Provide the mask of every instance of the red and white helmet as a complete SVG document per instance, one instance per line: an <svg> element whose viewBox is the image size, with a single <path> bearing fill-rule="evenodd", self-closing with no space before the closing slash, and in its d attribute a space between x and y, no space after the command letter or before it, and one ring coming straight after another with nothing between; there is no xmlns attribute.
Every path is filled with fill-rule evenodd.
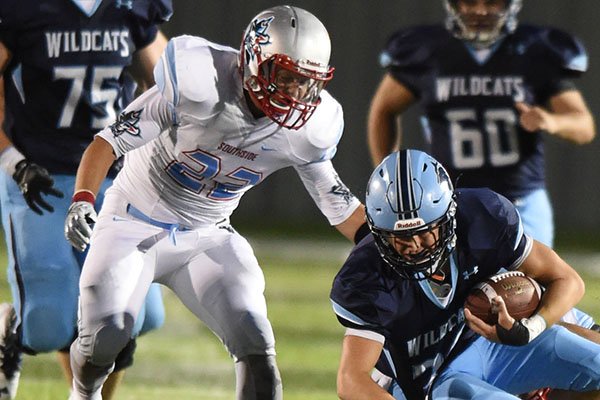
<svg viewBox="0 0 600 400"><path fill-rule="evenodd" d="M329 35L323 24L312 14L298 7L286 6L276 6L263 11L255 16L245 31L241 46L239 63L244 87L255 102L266 115L281 126L292 129L298 129L306 123L320 103L320 92L333 76L334 68L329 66L331 47Z"/></svg>

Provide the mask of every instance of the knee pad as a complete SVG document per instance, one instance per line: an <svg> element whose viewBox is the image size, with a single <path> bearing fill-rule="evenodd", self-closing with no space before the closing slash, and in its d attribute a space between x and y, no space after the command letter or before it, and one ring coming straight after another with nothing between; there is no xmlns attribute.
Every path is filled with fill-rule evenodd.
<svg viewBox="0 0 600 400"><path fill-rule="evenodd" d="M90 328L85 327L80 331L79 338L79 351L92 363L96 365L103 365L112 364L121 350L126 346L130 339L133 326L133 317L128 314L113 315L113 316L103 319L97 326Z"/></svg>
<svg viewBox="0 0 600 400"><path fill-rule="evenodd" d="M236 398L239 400L279 400L283 399L281 378L276 363L274 355L249 355L238 359L235 365L236 379Z"/></svg>
<svg viewBox="0 0 600 400"><path fill-rule="evenodd" d="M133 364L135 350L137 346L136 339L130 339L126 345L117 356L115 360L114 372L119 371L125 369L129 367Z"/></svg>

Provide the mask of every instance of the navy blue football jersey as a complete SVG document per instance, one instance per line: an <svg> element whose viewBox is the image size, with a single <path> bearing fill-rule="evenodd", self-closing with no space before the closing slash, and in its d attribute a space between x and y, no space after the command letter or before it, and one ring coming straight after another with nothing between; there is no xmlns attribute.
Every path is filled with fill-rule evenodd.
<svg viewBox="0 0 600 400"><path fill-rule="evenodd" d="M518 197L545 186L545 169L542 132L529 133L520 127L515 101L523 101L529 104L546 105L550 98L562 91L574 88L573 79L587 69L587 54L581 43L569 34L554 29L520 25L515 32L497 43L489 51L485 50L477 56L475 50L465 42L456 38L442 26L433 25L404 29L393 34L381 56L381 62L392 76L412 91L418 99L423 110L423 122L426 138L431 144L430 153L446 167L458 187L489 187L513 200Z"/></svg>
<svg viewBox="0 0 600 400"><path fill-rule="evenodd" d="M132 63L133 53L151 43L156 37L158 24L168 19L172 12L171 0L98 0L89 11L78 0L1 0L0 5L0 39L13 55L4 76L6 104L5 130L16 147L30 160L43 166L53 173L75 174L81 155L95 133L113 121L118 113L133 97L135 83L125 69Z"/></svg>
<svg viewBox="0 0 600 400"><path fill-rule="evenodd" d="M457 244L449 260L451 273L447 280L449 290L442 299L436 296L427 280L421 281L401 279L382 259L371 234L355 247L334 280L331 292L331 300L338 319L346 327L373 331L385 336L384 350L377 365L378 369L385 374L396 378L408 399L423 399L426 389L444 361L450 359L452 352L460 351L475 335L466 327L463 309L463 305L468 293L474 285L497 273L502 268L509 270L517 268L530 251L532 240L523 234L520 218L514 206L504 197L487 189L478 188L457 190Z"/></svg>

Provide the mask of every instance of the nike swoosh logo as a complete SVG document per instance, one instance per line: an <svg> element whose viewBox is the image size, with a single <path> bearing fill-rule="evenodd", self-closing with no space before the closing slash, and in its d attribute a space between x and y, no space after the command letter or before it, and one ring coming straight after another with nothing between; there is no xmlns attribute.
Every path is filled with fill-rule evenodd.
<svg viewBox="0 0 600 400"><path fill-rule="evenodd" d="M113 221L119 222L128 221L128 219L120 217L114 216L112 217Z"/></svg>
<svg viewBox="0 0 600 400"><path fill-rule="evenodd" d="M276 149L275 148L271 148L264 145L261 145L261 150L266 151L276 151Z"/></svg>

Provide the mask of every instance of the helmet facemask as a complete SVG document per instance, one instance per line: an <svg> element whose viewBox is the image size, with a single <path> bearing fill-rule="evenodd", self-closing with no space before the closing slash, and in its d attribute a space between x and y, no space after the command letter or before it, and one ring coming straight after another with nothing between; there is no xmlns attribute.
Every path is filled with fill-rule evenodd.
<svg viewBox="0 0 600 400"><path fill-rule="evenodd" d="M458 0L444 0L445 9L447 13L446 24L447 29L456 37L470 43L476 48L487 48L491 46L506 35L511 33L517 28L517 15L521 8L522 0L506 0L504 9L496 13L487 14L483 16L479 16L474 13L464 14L459 11L458 6Z"/></svg>
<svg viewBox="0 0 600 400"><path fill-rule="evenodd" d="M383 260L402 278L412 280L422 280L430 277L443 267L455 248L456 240L456 205L453 186L447 172L439 162L424 152L416 150L401 150L388 156L376 167L369 180L365 201L367 221Z"/></svg>
<svg viewBox="0 0 600 400"><path fill-rule="evenodd" d="M285 55L276 54L259 63L258 68L259 74L250 77L246 83L249 94L255 101L266 115L281 126L292 129L298 129L304 125L312 115L321 101L320 96L321 91L331 79L333 75L333 68L323 72L301 67L302 61L295 62Z"/></svg>
<svg viewBox="0 0 600 400"><path fill-rule="evenodd" d="M308 121L320 103L320 92L332 78L334 69L329 66L330 46L330 39L324 26L315 16L300 8L288 6L278 6L266 10L257 15L245 31L240 54L240 67L244 87L250 97L263 113L279 125L291 129L299 129Z"/></svg>
<svg viewBox="0 0 600 400"><path fill-rule="evenodd" d="M442 268L449 257L456 244L455 225L455 203L453 202L449 211L440 219L420 228L403 230L390 231L377 228L369 222L377 246L383 258L393 271L405 279L414 280L421 280L429 278ZM395 238L404 241L415 241L415 236L424 235L432 235L434 241L428 246L421 246L419 253L405 254L399 252L394 245Z"/></svg>

